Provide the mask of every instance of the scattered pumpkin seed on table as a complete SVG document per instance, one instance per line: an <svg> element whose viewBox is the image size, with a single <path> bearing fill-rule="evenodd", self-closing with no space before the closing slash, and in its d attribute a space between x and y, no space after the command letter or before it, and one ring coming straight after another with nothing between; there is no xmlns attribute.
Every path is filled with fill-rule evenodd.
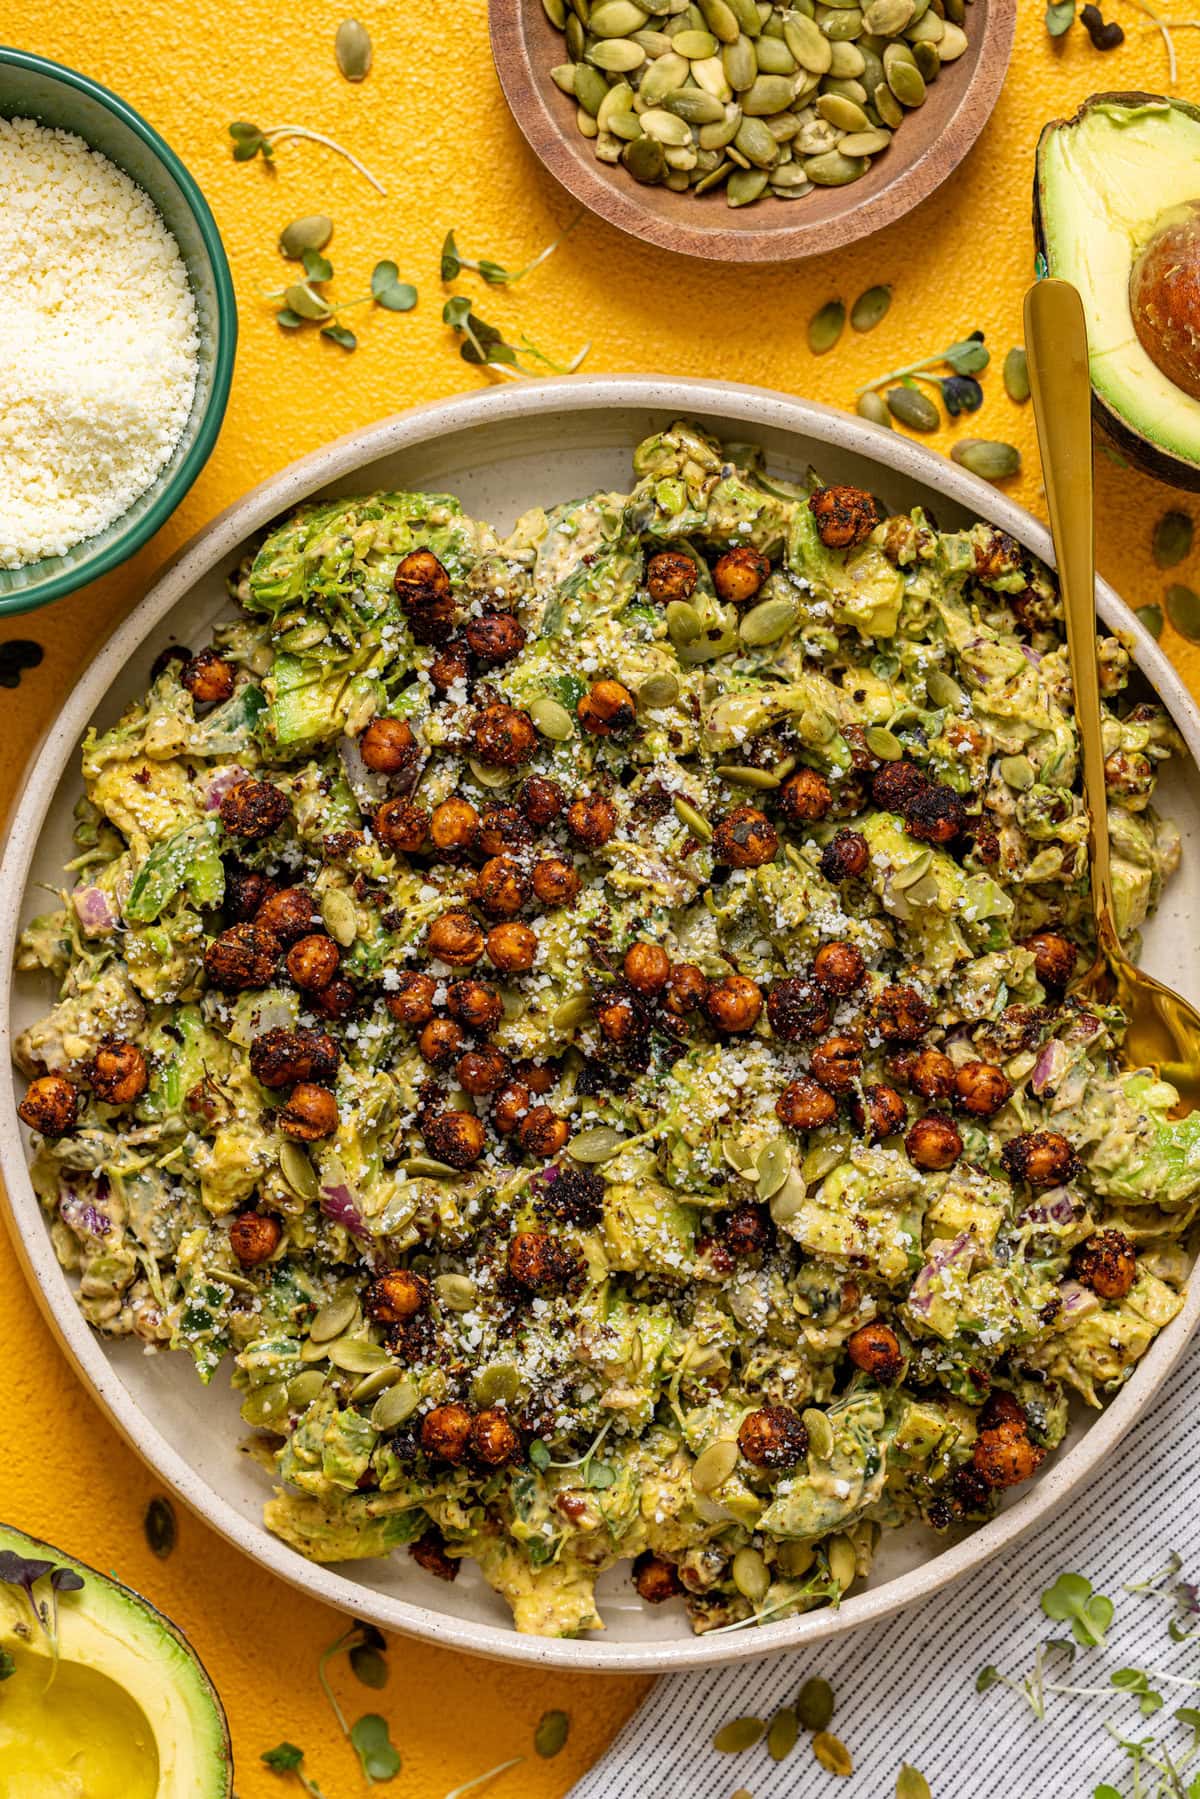
<svg viewBox="0 0 1200 1799"><path fill-rule="evenodd" d="M846 306L841 300L831 300L821 307L810 321L808 328L808 343L813 354L822 355L833 349L841 337L846 321Z"/></svg>
<svg viewBox="0 0 1200 1799"><path fill-rule="evenodd" d="M761 1719L751 1716L734 1719L720 1728L713 1737L713 1746L718 1752L726 1754L739 1754L752 1747L761 1740L766 1727Z"/></svg>
<svg viewBox="0 0 1200 1799"><path fill-rule="evenodd" d="M853 1760L845 1745L836 1737L827 1732L819 1732L813 1738L812 1745L814 1754L821 1766L831 1773L845 1777L853 1773Z"/></svg>
<svg viewBox="0 0 1200 1799"><path fill-rule="evenodd" d="M1170 510L1159 519L1154 531L1152 548L1154 560L1157 566L1164 569L1175 566L1187 558L1191 551L1193 539L1193 521L1188 514L1180 510Z"/></svg>
<svg viewBox="0 0 1200 1799"><path fill-rule="evenodd" d="M364 80L370 70L373 56L371 39L367 28L358 20L350 19L342 22L338 27L335 38L335 55L339 70L348 81L357 82Z"/></svg>
<svg viewBox="0 0 1200 1799"><path fill-rule="evenodd" d="M1029 378L1026 351L1021 347L1014 347L1007 353L1003 367L1003 382L1009 397L1015 404L1023 404L1029 400L1031 391Z"/></svg>
<svg viewBox="0 0 1200 1799"><path fill-rule="evenodd" d="M803 1683L796 1702L797 1716L804 1729L816 1732L824 1731L834 1715L835 1703L833 1690L829 1683L819 1677L813 1677Z"/></svg>
<svg viewBox="0 0 1200 1799"><path fill-rule="evenodd" d="M1164 621L1163 608L1156 604L1148 604L1135 609L1135 615L1144 628L1157 640L1161 635Z"/></svg>
<svg viewBox="0 0 1200 1799"><path fill-rule="evenodd" d="M1184 584L1173 584L1166 590L1165 601L1166 615L1175 630L1189 641L1200 642L1200 596Z"/></svg>
<svg viewBox="0 0 1200 1799"><path fill-rule="evenodd" d="M904 1763L897 1778L895 1791L896 1799L932 1799L931 1790L928 1782L920 1771L910 1764Z"/></svg>
<svg viewBox="0 0 1200 1799"><path fill-rule="evenodd" d="M988 481L999 481L1017 474L1021 466L1020 451L1007 443L976 439L964 439L952 446L951 457L970 472Z"/></svg>
<svg viewBox="0 0 1200 1799"><path fill-rule="evenodd" d="M917 388L901 385L888 390L885 397L888 408L897 421L918 432L929 433L937 430L942 422L936 404Z"/></svg>

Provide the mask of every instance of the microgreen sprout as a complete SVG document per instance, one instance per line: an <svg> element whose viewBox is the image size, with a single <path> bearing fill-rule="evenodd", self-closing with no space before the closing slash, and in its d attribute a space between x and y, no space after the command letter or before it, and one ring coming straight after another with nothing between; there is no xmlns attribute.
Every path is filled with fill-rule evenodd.
<svg viewBox="0 0 1200 1799"><path fill-rule="evenodd" d="M339 1727L356 1751L368 1784L392 1779L401 1769L401 1757L390 1739L388 1723L376 1713L365 1714L350 1726L329 1682L327 1668L331 1659L342 1652L347 1654L352 1671L362 1683L374 1689L383 1688L387 1679L387 1666L384 1656L386 1641L376 1627L364 1621L356 1621L322 1652L318 1660L318 1680Z"/></svg>
<svg viewBox="0 0 1200 1799"><path fill-rule="evenodd" d="M608 1434L613 1422L610 1418L602 1427L583 1455L572 1460L557 1461L552 1459L548 1448L540 1438L534 1439L530 1446L530 1461L542 1473L548 1469L580 1469L582 1485L595 1489L602 1489L612 1485L616 1477L614 1471L605 1464L594 1464L593 1458Z"/></svg>
<svg viewBox="0 0 1200 1799"><path fill-rule="evenodd" d="M458 248L453 230L447 232L441 254L440 270L442 281L448 283L456 280L464 269L478 273L487 284L495 286L511 285L529 274L554 253L580 222L583 213L578 211L559 236L519 269L509 270L494 259L487 257L471 258Z"/></svg>
<svg viewBox="0 0 1200 1799"><path fill-rule="evenodd" d="M304 1751L286 1740L274 1748L261 1754L260 1760L275 1772L282 1774L292 1773L311 1799L325 1799L321 1789L303 1770Z"/></svg>
<svg viewBox="0 0 1200 1799"><path fill-rule="evenodd" d="M587 342L567 365L559 364L540 350L523 334L517 347L506 342L501 331L482 320L473 310L468 295L455 295L446 300L443 310L443 321L461 336L460 354L466 362L515 378L535 376L539 371L525 366L521 358L528 358L559 374L571 374L581 365L591 346Z"/></svg>
<svg viewBox="0 0 1200 1799"><path fill-rule="evenodd" d="M1045 1615L1053 1621L1069 1623L1076 1642L1085 1647L1102 1646L1113 1615L1113 1604L1107 1597L1095 1593L1086 1577L1073 1573L1063 1573L1053 1585L1041 1595L1040 1604Z"/></svg>
<svg viewBox="0 0 1200 1799"><path fill-rule="evenodd" d="M985 346L983 332L976 330L963 339L932 355L876 378L857 391L859 395L877 390L910 376L921 376L943 364L947 364L958 376L972 376L981 372L988 366L990 355ZM930 377L940 382L941 377Z"/></svg>
<svg viewBox="0 0 1200 1799"><path fill-rule="evenodd" d="M58 1594L82 1589L85 1583L81 1575L72 1568L43 1558L23 1557L13 1550L0 1551L0 1583L18 1587L24 1592L36 1623L45 1636L50 1649L52 1681L57 1667L58 1650L57 1631ZM50 1594L48 1599L38 1599L33 1589L44 1577L49 1579Z"/></svg>
<svg viewBox="0 0 1200 1799"><path fill-rule="evenodd" d="M461 1784L445 1795L445 1799L463 1799L463 1796L479 1788L493 1780L501 1774L523 1762L525 1758L520 1755L498 1764L485 1772Z"/></svg>
<svg viewBox="0 0 1200 1799"><path fill-rule="evenodd" d="M976 1677L976 1692L983 1693L998 1685L1004 1686L1029 1705L1035 1717L1041 1722L1045 1715L1047 1690L1051 1690L1046 1679L1049 1661L1054 1654L1066 1654L1068 1666L1076 1653L1074 1644L1064 1639L1050 1639L1036 1649L1033 1669L1021 1681L1003 1674L994 1665L989 1664L980 1669Z"/></svg>
<svg viewBox="0 0 1200 1799"><path fill-rule="evenodd" d="M337 315L351 307L372 303L388 311L409 311L416 305L418 296L415 287L399 279L397 264L387 259L376 264L371 277L371 293L336 303L318 290L333 278L333 265L327 257L313 249L305 249L300 257L305 279L265 294L266 299L284 301L276 314L276 322L284 330L297 330L308 322L321 326L320 334L349 352L357 347L356 334L337 321Z"/></svg>
<svg viewBox="0 0 1200 1799"><path fill-rule="evenodd" d="M390 1780L400 1772L402 1764L399 1753L392 1744L386 1719L377 1714L365 1714L356 1721L349 1733L349 1739L359 1757L363 1772L369 1785Z"/></svg>
<svg viewBox="0 0 1200 1799"><path fill-rule="evenodd" d="M302 125L286 124L263 128L246 121L234 121L227 129L233 141L233 158L240 162L249 161L261 154L265 162L273 161L276 144L291 139L301 139L315 142L332 150L350 162L382 196L388 191L373 173L349 150L332 138Z"/></svg>

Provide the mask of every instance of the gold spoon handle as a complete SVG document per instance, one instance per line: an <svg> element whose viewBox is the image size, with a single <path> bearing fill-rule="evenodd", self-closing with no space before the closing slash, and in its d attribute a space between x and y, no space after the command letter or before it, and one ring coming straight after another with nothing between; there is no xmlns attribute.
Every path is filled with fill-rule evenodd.
<svg viewBox="0 0 1200 1799"><path fill-rule="evenodd" d="M1023 308L1032 398L1066 626L1076 721L1082 752L1083 791L1088 812L1092 902L1100 949L1120 953L1113 902L1096 641L1091 395L1085 316L1078 291L1068 282L1046 279L1029 288Z"/></svg>

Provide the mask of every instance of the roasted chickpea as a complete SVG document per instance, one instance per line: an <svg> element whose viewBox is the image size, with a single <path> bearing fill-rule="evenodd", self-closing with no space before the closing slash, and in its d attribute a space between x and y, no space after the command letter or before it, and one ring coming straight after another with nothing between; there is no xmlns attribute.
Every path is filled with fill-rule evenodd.
<svg viewBox="0 0 1200 1799"><path fill-rule="evenodd" d="M48 1074L32 1080L18 1108L18 1115L27 1126L50 1139L67 1135L75 1126L78 1110L78 1090L72 1081L59 1074Z"/></svg>
<svg viewBox="0 0 1200 1799"><path fill-rule="evenodd" d="M423 1570L444 1581L451 1582L457 1578L460 1563L448 1555L444 1538L436 1528L432 1527L408 1547L408 1554Z"/></svg>
<svg viewBox="0 0 1200 1799"><path fill-rule="evenodd" d="M254 924L284 945L292 943L302 936L320 927L320 918L316 903L310 892L302 887L288 887L275 891L264 900L255 916Z"/></svg>
<svg viewBox="0 0 1200 1799"><path fill-rule="evenodd" d="M508 1273L515 1282L530 1291L543 1293L563 1291L575 1283L580 1267L578 1256L569 1244L547 1232L527 1230L516 1233L510 1242L507 1254Z"/></svg>
<svg viewBox="0 0 1200 1799"><path fill-rule="evenodd" d="M903 815L911 801L928 786L928 778L922 769L907 759L885 762L872 772L871 790L874 803L882 810Z"/></svg>
<svg viewBox="0 0 1200 1799"><path fill-rule="evenodd" d="M327 987L337 974L340 965L341 953L337 944L328 936L313 934L299 939L288 951L285 964L289 977L297 988L306 992L315 992Z"/></svg>
<svg viewBox="0 0 1200 1799"><path fill-rule="evenodd" d="M469 649L482 667L498 666L518 655L526 644L526 632L515 616L508 613L492 612L469 620L464 628L464 636Z"/></svg>
<svg viewBox="0 0 1200 1799"><path fill-rule="evenodd" d="M479 1049L468 1051L461 1056L455 1067L455 1078L464 1091L474 1097L490 1095L502 1087L509 1078L510 1065L504 1054L493 1046L484 1046Z"/></svg>
<svg viewBox="0 0 1200 1799"><path fill-rule="evenodd" d="M495 1407L479 1412L472 1422L470 1433L470 1448L476 1459L490 1467L500 1467L512 1461L520 1453L520 1439L504 1408Z"/></svg>
<svg viewBox="0 0 1200 1799"><path fill-rule="evenodd" d="M504 1137L511 1136L532 1106L533 1096L527 1085L515 1080L507 1083L496 1095L491 1115L493 1126L499 1135Z"/></svg>
<svg viewBox="0 0 1200 1799"><path fill-rule="evenodd" d="M672 966L667 983L663 1002L667 1011L676 1017L684 1017L703 1007L709 990L709 981L698 966L690 963L680 963Z"/></svg>
<svg viewBox="0 0 1200 1799"><path fill-rule="evenodd" d="M339 1125L338 1107L334 1094L326 1087L302 1081L294 1089L278 1116L278 1126L285 1136L300 1141L315 1141L334 1135Z"/></svg>
<svg viewBox="0 0 1200 1799"><path fill-rule="evenodd" d="M204 956L204 970L211 984L225 991L238 991L267 985L273 977L280 952L279 940L256 924L241 923L230 927L208 943Z"/></svg>
<svg viewBox="0 0 1200 1799"><path fill-rule="evenodd" d="M385 992L385 1005L392 1018L399 1023L417 1026L427 1023L432 1017L437 984L432 976L421 972L404 972L399 975L398 984L393 990Z"/></svg>
<svg viewBox="0 0 1200 1799"><path fill-rule="evenodd" d="M480 761L489 766L516 768L532 760L537 751L538 741L536 731L527 713L500 702L493 702L484 707L471 725L471 739L474 752Z"/></svg>
<svg viewBox="0 0 1200 1799"><path fill-rule="evenodd" d="M977 578L985 583L995 582L1013 573L1024 571L1024 553L1018 543L1008 534L997 528L990 531L985 541L974 543L975 574Z"/></svg>
<svg viewBox="0 0 1200 1799"><path fill-rule="evenodd" d="M784 818L791 825L822 821L828 814L832 805L832 791L824 776L814 769L802 767L786 780L780 792L780 806Z"/></svg>
<svg viewBox="0 0 1200 1799"><path fill-rule="evenodd" d="M634 989L645 995L658 994L666 985L671 972L670 958L665 949L656 944L640 940L628 946L623 959L623 971L625 978Z"/></svg>
<svg viewBox="0 0 1200 1799"><path fill-rule="evenodd" d="M447 1403L435 1407L421 1420L420 1435L421 1448L430 1457L456 1465L465 1459L469 1447L472 1416L466 1407L457 1403Z"/></svg>
<svg viewBox="0 0 1200 1799"><path fill-rule="evenodd" d="M592 734L604 736L621 734L631 728L636 719L636 707L632 696L623 685L611 679L602 679L595 682L586 694L577 703L577 715L584 730Z"/></svg>
<svg viewBox="0 0 1200 1799"><path fill-rule="evenodd" d="M816 522L818 536L825 547L837 550L852 549L869 539L879 520L878 506L870 493L850 485L835 485L816 489L809 497L809 508Z"/></svg>
<svg viewBox="0 0 1200 1799"><path fill-rule="evenodd" d="M466 850L474 845L480 822L478 813L472 804L459 796L453 795L435 807L430 819L429 834L434 846L441 851Z"/></svg>
<svg viewBox="0 0 1200 1799"><path fill-rule="evenodd" d="M911 1044L918 1042L928 1027L930 1015L929 1005L912 986L893 984L884 987L873 997L870 1008L872 1018L881 1036L887 1041Z"/></svg>
<svg viewBox="0 0 1200 1799"><path fill-rule="evenodd" d="M761 1208L750 1203L743 1203L735 1208L725 1221L721 1233L721 1240L726 1250L736 1258L760 1253L770 1245L773 1233L768 1217Z"/></svg>
<svg viewBox="0 0 1200 1799"><path fill-rule="evenodd" d="M754 1466L774 1470L780 1470L795 1467L805 1456L808 1446L807 1427L791 1408L779 1405L770 1405L751 1412L742 1420L737 1437L738 1447L743 1457Z"/></svg>
<svg viewBox="0 0 1200 1799"><path fill-rule="evenodd" d="M326 1018L335 1021L350 1018L358 1010L359 1000L356 990L351 982L340 976L335 978L324 987L308 995L308 1005Z"/></svg>
<svg viewBox="0 0 1200 1799"><path fill-rule="evenodd" d="M429 1299L429 1282L424 1276L402 1268L387 1271L373 1279L367 1289L364 1302L366 1313L372 1320L387 1325L401 1325L426 1307Z"/></svg>
<svg viewBox="0 0 1200 1799"><path fill-rule="evenodd" d="M286 794L268 782L246 780L227 790L221 798L219 812L222 825L229 834L251 842L262 839L278 828L290 811L290 802Z"/></svg>
<svg viewBox="0 0 1200 1799"><path fill-rule="evenodd" d="M1036 1189L1044 1189L1064 1184L1077 1172L1078 1163L1068 1139L1059 1133L1051 1131L1034 1131L1020 1134L1004 1145L1000 1158L1013 1181L1024 1181Z"/></svg>
<svg viewBox="0 0 1200 1799"><path fill-rule="evenodd" d="M413 766L419 755L419 747L411 727L405 719L392 716L377 716L369 722L358 741L359 753L365 766L373 772L393 776Z"/></svg>
<svg viewBox="0 0 1200 1799"><path fill-rule="evenodd" d="M908 1077L911 1087L924 1098L931 1101L951 1099L956 1089L956 1069L950 1058L940 1051L930 1048L923 1048L915 1057Z"/></svg>
<svg viewBox="0 0 1200 1799"><path fill-rule="evenodd" d="M756 596L770 572L770 565L766 556L749 545L740 545L724 553L713 567L712 576L715 589L721 600L737 605L745 604Z"/></svg>
<svg viewBox="0 0 1200 1799"><path fill-rule="evenodd" d="M947 785L932 783L919 790L907 803L903 816L906 832L916 840L940 846L949 843L962 832L966 816L965 807L959 795Z"/></svg>
<svg viewBox="0 0 1200 1799"><path fill-rule="evenodd" d="M645 1019L638 1005L629 994L614 992L598 1001L595 1008L597 1022L602 1035L610 1042L619 1047L624 1047L641 1042L645 1034Z"/></svg>
<svg viewBox="0 0 1200 1799"><path fill-rule="evenodd" d="M662 550L651 556L646 566L646 587L651 598L661 604L689 600L694 592L698 581L698 569L691 557L680 551Z"/></svg>
<svg viewBox="0 0 1200 1799"><path fill-rule="evenodd" d="M1033 1443L1028 1436L997 1431L982 1431L977 1439L973 1449L972 1464L975 1471L990 1488L1000 1489L1021 1483L1033 1475L1044 1459L1045 1451Z"/></svg>
<svg viewBox="0 0 1200 1799"><path fill-rule="evenodd" d="M236 1258L243 1267L258 1266L271 1258L282 1239L282 1225L274 1216L251 1210L235 1216L229 1227L229 1244Z"/></svg>
<svg viewBox="0 0 1200 1799"><path fill-rule="evenodd" d="M957 1126L949 1116L935 1112L924 1115L916 1121L908 1132L905 1141L906 1151L914 1166L927 1171L943 1171L953 1166L962 1153L963 1143Z"/></svg>
<svg viewBox="0 0 1200 1799"><path fill-rule="evenodd" d="M448 571L430 550L416 550L403 557L396 568L393 584L415 642L427 644L445 644L454 632L455 608Z"/></svg>
<svg viewBox="0 0 1200 1799"><path fill-rule="evenodd" d="M775 828L761 811L751 806L741 806L726 814L718 823L714 831L713 850L717 860L736 868L752 868L761 866L773 860L778 850L779 842Z"/></svg>
<svg viewBox="0 0 1200 1799"><path fill-rule="evenodd" d="M854 1365L885 1385L892 1385L898 1380L903 1370L904 1360L898 1337L892 1328L880 1321L872 1321L860 1327L849 1336L846 1345L847 1352Z"/></svg>
<svg viewBox="0 0 1200 1799"><path fill-rule="evenodd" d="M500 803L494 803L487 806L481 816L473 847L479 853L489 858L500 855L510 848L519 848L529 843L531 834L527 821L516 806Z"/></svg>
<svg viewBox="0 0 1200 1799"><path fill-rule="evenodd" d="M840 1096L850 1093L862 1072L862 1043L859 1036L847 1033L828 1036L815 1045L809 1060L812 1077L832 1094Z"/></svg>
<svg viewBox="0 0 1200 1799"><path fill-rule="evenodd" d="M1062 990L1072 978L1076 961L1076 950L1074 944L1062 934L1047 930L1039 930L1024 938L1022 947L1034 953L1036 977L1050 991Z"/></svg>
<svg viewBox="0 0 1200 1799"><path fill-rule="evenodd" d="M471 657L465 642L458 640L445 642L429 665L428 674L435 689L442 697L457 685L468 686L472 673Z"/></svg>
<svg viewBox="0 0 1200 1799"><path fill-rule="evenodd" d="M761 1013L763 1000L760 988L752 979L739 974L732 974L710 984L704 1002L704 1010L710 1021L718 1029L729 1034L740 1034L752 1029Z"/></svg>
<svg viewBox="0 0 1200 1799"><path fill-rule="evenodd" d="M639 1596L646 1603L656 1605L667 1601L679 1595L683 1590L674 1566L669 1562L648 1550L642 1552L634 1561L632 1567L632 1579Z"/></svg>
<svg viewBox="0 0 1200 1799"><path fill-rule="evenodd" d="M853 1102L851 1109L855 1122L872 1142L880 1142L902 1130L907 1120L907 1108L903 1099L893 1088L883 1084L871 1084L864 1088L861 1097Z"/></svg>
<svg viewBox="0 0 1200 1799"><path fill-rule="evenodd" d="M767 1011L772 1033L782 1041L797 1042L820 1035L829 1029L832 1016L829 995L821 988L802 976L788 976L774 982L767 995Z"/></svg>
<svg viewBox="0 0 1200 1799"><path fill-rule="evenodd" d="M776 1103L775 1112L780 1121L790 1128L805 1131L813 1131L831 1122L837 1116L837 1104L832 1094L810 1076L802 1075L787 1084Z"/></svg>
<svg viewBox="0 0 1200 1799"><path fill-rule="evenodd" d="M451 1020L434 1017L424 1026L418 1038L418 1050L425 1061L435 1068L447 1068L462 1054L465 1046L465 1036L460 1026Z"/></svg>
<svg viewBox="0 0 1200 1799"><path fill-rule="evenodd" d="M249 1061L252 1074L263 1085L271 1089L315 1081L323 1086L332 1081L336 1073L340 1053L336 1041L327 1033L304 1027L293 1028L272 1027L254 1038L250 1046Z"/></svg>
<svg viewBox="0 0 1200 1799"><path fill-rule="evenodd" d="M226 863L223 909L231 922L251 922L266 899L278 890L276 884L260 871L245 868L236 863Z"/></svg>
<svg viewBox="0 0 1200 1799"><path fill-rule="evenodd" d="M567 810L566 821L569 834L581 846L592 848L601 847L613 837L617 824L617 811L612 801L601 794L584 794L573 800Z"/></svg>
<svg viewBox="0 0 1200 1799"><path fill-rule="evenodd" d="M1093 1234L1073 1251L1071 1268L1076 1280L1105 1300L1119 1300L1125 1298L1133 1286L1137 1273L1136 1255L1133 1243L1124 1233L1114 1228Z"/></svg>
<svg viewBox="0 0 1200 1799"><path fill-rule="evenodd" d="M201 651L184 666L178 678L197 704L210 705L225 701L233 695L236 678L236 669L234 664L210 647Z"/></svg>
<svg viewBox="0 0 1200 1799"><path fill-rule="evenodd" d="M425 1113L421 1126L423 1139L432 1156L459 1170L469 1169L479 1161L485 1146L485 1131L481 1120L471 1112L449 1111Z"/></svg>
<svg viewBox="0 0 1200 1799"><path fill-rule="evenodd" d="M826 880L834 884L864 874L869 864L869 849L866 839L857 831L845 829L838 831L831 841L824 846L820 859L820 872Z"/></svg>
<svg viewBox="0 0 1200 1799"><path fill-rule="evenodd" d="M537 862L532 870L531 883L534 896L543 904L549 906L571 905L578 895L582 884L580 875L570 863L559 857L547 857Z"/></svg>
<svg viewBox="0 0 1200 1799"><path fill-rule="evenodd" d="M497 919L512 918L519 912L529 896L529 883L518 862L508 855L497 855L489 858L479 870L475 883L475 898L487 917Z"/></svg>
<svg viewBox="0 0 1200 1799"><path fill-rule="evenodd" d="M817 982L829 992L841 997L850 995L861 985L865 975L865 959L856 945L839 940L823 944L817 951L813 964L813 975Z"/></svg>
<svg viewBox="0 0 1200 1799"><path fill-rule="evenodd" d="M964 1110L977 1117L990 1118L1002 1108L1012 1096L1012 1085L1002 1069L995 1064L984 1061L971 1061L960 1067L955 1076L955 1102Z"/></svg>
<svg viewBox="0 0 1200 1799"><path fill-rule="evenodd" d="M110 1105L123 1105L133 1103L145 1092L148 1084L148 1071L145 1057L141 1049L128 1040L110 1037L102 1041L90 1066L88 1076L92 1089L98 1099Z"/></svg>
<svg viewBox="0 0 1200 1799"><path fill-rule="evenodd" d="M558 1153L566 1144L570 1136L570 1128L567 1121L555 1114L551 1107L543 1104L532 1107L517 1126L516 1135L520 1147L528 1153L546 1159Z"/></svg>
<svg viewBox="0 0 1200 1799"><path fill-rule="evenodd" d="M560 816L566 804L566 796L558 783L544 776L532 775L522 784L518 794L518 803L522 813L530 825L539 828L547 827Z"/></svg>
<svg viewBox="0 0 1200 1799"><path fill-rule="evenodd" d="M445 913L431 923L426 934L426 946L430 955L452 966L472 966L482 957L484 946L484 933L468 912L457 908Z"/></svg>
<svg viewBox="0 0 1200 1799"><path fill-rule="evenodd" d="M538 937L529 926L517 921L509 921L492 926L486 937L486 953L493 966L502 973L525 973L534 966L538 948Z"/></svg>
<svg viewBox="0 0 1200 1799"><path fill-rule="evenodd" d="M551 1091L555 1085L558 1077L553 1067L545 1063L541 1063L528 1059L524 1059L516 1065L515 1074L532 1092L543 1095Z"/></svg>
<svg viewBox="0 0 1200 1799"><path fill-rule="evenodd" d="M383 802L375 811L372 821L373 832L381 844L394 854L415 854L422 849L428 838L431 822L430 814L421 807L401 798L392 798Z"/></svg>
<svg viewBox="0 0 1200 1799"><path fill-rule="evenodd" d="M482 1034L494 1029L503 1015L503 999L498 990L489 984L475 979L468 979L452 983L447 996L447 1008L452 1018L471 1031Z"/></svg>
<svg viewBox="0 0 1200 1799"><path fill-rule="evenodd" d="M322 839L322 859L327 862L346 862L365 842L365 834L359 830L344 829L325 834Z"/></svg>

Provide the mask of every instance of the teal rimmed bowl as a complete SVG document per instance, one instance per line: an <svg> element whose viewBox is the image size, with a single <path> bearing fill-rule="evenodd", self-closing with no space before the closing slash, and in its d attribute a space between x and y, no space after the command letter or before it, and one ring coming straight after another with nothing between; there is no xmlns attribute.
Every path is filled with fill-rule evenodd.
<svg viewBox="0 0 1200 1799"><path fill-rule="evenodd" d="M171 458L154 481L114 523L66 552L14 569L0 569L0 617L28 611L71 592L120 565L166 522L192 485L210 455L222 423L233 371L237 332L236 302L228 264L215 220L197 184L172 149L146 121L116 95L81 74L36 55L0 46L0 117L31 117L42 124L73 132L130 176L150 197L179 245L196 304L200 345L195 396L188 422Z"/></svg>

